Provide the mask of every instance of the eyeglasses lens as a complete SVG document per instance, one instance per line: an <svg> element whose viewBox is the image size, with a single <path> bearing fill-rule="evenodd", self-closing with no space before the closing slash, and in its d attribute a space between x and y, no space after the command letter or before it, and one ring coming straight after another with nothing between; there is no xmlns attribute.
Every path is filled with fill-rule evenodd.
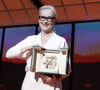
<svg viewBox="0 0 100 90"><path fill-rule="evenodd" d="M54 18L55 20L55 17L51 17L39 16L39 19L42 21L48 20L46 21L51 22Z"/></svg>

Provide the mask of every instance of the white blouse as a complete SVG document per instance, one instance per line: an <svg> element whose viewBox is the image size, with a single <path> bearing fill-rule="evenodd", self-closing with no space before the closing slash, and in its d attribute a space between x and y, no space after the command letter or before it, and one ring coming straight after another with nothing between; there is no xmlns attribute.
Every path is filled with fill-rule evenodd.
<svg viewBox="0 0 100 90"><path fill-rule="evenodd" d="M18 57L16 58L20 57L18 55L20 54L20 50L25 47L30 46L38 45L43 47L46 49L50 49L59 50L61 48L68 48L68 44L67 44L65 39L62 37L58 35L54 32L53 33L53 34L45 44L44 46L41 45L41 33L40 33L37 35L28 36L28 37L21 41L17 44L11 48L7 51L6 56L8 58L14 58ZM33 77L34 77L34 72L29 72L31 71L27 72L26 71L26 75L23 82L22 89L23 90L41 90L43 88L44 88L43 90L61 90L61 85L59 83L61 82L57 82L54 86L52 86L48 84L45 84L41 81L43 80L41 80L37 82L35 80ZM26 61L27 65L26 63L26 67L30 67L31 65L31 55ZM25 57L27 52L22 56ZM69 63L70 65L70 60ZM38 85L40 86L37 86Z"/></svg>
<svg viewBox="0 0 100 90"><path fill-rule="evenodd" d="M40 34L31 36L29 36L23 40L21 41L17 44L11 48L7 51L6 56L8 58L18 58L19 53L20 55L20 50L23 48L28 46L32 46L37 45L42 46L41 43L41 32ZM52 49L57 50L61 48L68 48L68 43L67 45L66 40L62 37L53 32L53 36L49 39L43 47L46 49ZM27 62L27 66L29 66L30 68L31 60L31 56L25 61ZM25 57L25 54L22 56Z"/></svg>

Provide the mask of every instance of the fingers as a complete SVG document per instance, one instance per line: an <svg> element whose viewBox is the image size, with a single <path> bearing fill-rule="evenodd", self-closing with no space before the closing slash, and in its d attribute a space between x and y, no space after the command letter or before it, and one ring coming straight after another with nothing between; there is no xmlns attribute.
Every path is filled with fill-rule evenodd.
<svg viewBox="0 0 100 90"><path fill-rule="evenodd" d="M27 59L28 58L32 55L32 51L33 50L29 51L26 55Z"/></svg>
<svg viewBox="0 0 100 90"><path fill-rule="evenodd" d="M53 81L51 77L46 76L43 78L43 82L46 83L52 83Z"/></svg>
<svg viewBox="0 0 100 90"><path fill-rule="evenodd" d="M50 83L54 83L59 81L59 80L54 74L53 77L50 77L46 76L45 78L45 82Z"/></svg>
<svg viewBox="0 0 100 90"><path fill-rule="evenodd" d="M57 81L61 80L55 76L57 75L53 75L53 80Z"/></svg>
<svg viewBox="0 0 100 90"><path fill-rule="evenodd" d="M38 45L33 45L35 46L30 46L22 48L21 50L21 54L22 54L28 51L28 52L32 52L32 48L34 47L34 49L39 51L44 50L46 49Z"/></svg>
<svg viewBox="0 0 100 90"><path fill-rule="evenodd" d="M28 51L32 51L32 46L28 46L30 47L25 47L21 49L21 54L22 54Z"/></svg>
<svg viewBox="0 0 100 90"><path fill-rule="evenodd" d="M30 57L32 54L32 48L35 47L33 48L39 52L42 52L40 51L44 50L44 48L39 46L40 45L34 45L36 46L31 46L25 47L21 49L19 55L18 53L18 58L22 59L26 59Z"/></svg>
<svg viewBox="0 0 100 90"><path fill-rule="evenodd" d="M36 45L32 47L34 48L34 49L38 51L45 50L45 48L38 45Z"/></svg>
<svg viewBox="0 0 100 90"><path fill-rule="evenodd" d="M25 67L25 71L28 72L30 69L30 67Z"/></svg>

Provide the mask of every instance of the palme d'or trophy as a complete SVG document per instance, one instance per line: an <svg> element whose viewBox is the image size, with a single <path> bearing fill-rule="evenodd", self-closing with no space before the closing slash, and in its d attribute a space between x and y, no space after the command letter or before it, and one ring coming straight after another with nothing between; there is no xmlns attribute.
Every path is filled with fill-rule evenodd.
<svg viewBox="0 0 100 90"><path fill-rule="evenodd" d="M52 77L52 75L54 75L59 78L61 75L65 75L68 71L68 67L69 59L68 59L69 57L68 52L68 48L62 48L59 50L44 49L43 49L38 46L33 46L32 54L31 65L31 70L32 72L41 73L47 74L47 75Z"/></svg>

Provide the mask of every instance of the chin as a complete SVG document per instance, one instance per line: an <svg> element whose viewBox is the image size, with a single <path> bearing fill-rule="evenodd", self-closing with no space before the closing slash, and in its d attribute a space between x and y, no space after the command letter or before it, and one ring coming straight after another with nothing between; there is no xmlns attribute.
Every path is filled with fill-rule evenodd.
<svg viewBox="0 0 100 90"><path fill-rule="evenodd" d="M44 31L48 31L50 29L46 28L41 29Z"/></svg>

